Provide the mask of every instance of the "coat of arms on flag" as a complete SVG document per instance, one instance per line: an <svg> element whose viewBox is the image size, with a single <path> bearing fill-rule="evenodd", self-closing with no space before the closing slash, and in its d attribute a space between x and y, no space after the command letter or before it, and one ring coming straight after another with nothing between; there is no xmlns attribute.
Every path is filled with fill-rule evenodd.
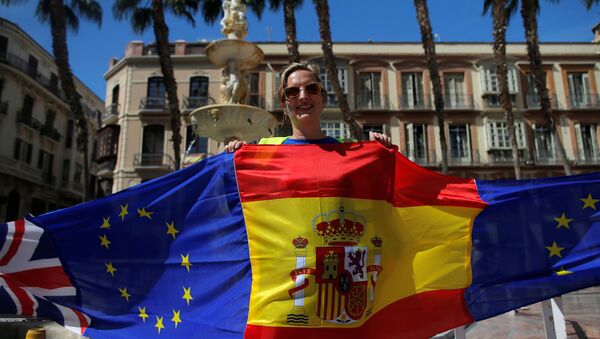
<svg viewBox="0 0 600 339"><path fill-rule="evenodd" d="M291 324L307 324L310 315L314 313L319 319L336 324L349 324L359 321L370 314L368 307L373 305L377 277L382 270L381 259L382 239L378 237L371 238L373 253L369 256L369 246L361 245L361 238L365 235L366 219L362 216L352 212L347 212L341 204L338 210L317 214L312 221L312 230L322 239L324 246L315 247L316 263L316 268L305 268L308 243L307 239L299 237L292 240L296 255L296 268L290 274L295 283L295 287L288 292L294 300L294 306L292 310L287 316L287 322ZM304 306L304 289L310 285L308 275L314 275L317 296L315 310L307 311Z"/></svg>

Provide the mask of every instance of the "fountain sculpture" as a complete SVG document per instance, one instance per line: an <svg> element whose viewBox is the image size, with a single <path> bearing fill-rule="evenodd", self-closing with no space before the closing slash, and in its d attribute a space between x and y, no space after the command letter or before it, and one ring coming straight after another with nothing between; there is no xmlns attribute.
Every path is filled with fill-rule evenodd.
<svg viewBox="0 0 600 339"><path fill-rule="evenodd" d="M205 136L224 143L234 139L243 140L255 140L265 136L272 135L276 120L272 114L260 108L244 104L246 100L248 89L246 78L248 70L253 69L262 62L264 55L261 49L254 44L243 40L247 33L246 7L241 0L224 0L222 5L224 14L221 24L221 31L227 38L211 42L206 48L206 54L210 62L222 68L222 80L220 90L220 104L208 105L194 110L191 114L191 119L197 135Z"/></svg>

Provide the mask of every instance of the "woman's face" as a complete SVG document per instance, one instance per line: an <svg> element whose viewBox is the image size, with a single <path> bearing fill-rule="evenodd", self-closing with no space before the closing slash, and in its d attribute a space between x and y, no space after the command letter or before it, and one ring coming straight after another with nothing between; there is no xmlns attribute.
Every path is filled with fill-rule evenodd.
<svg viewBox="0 0 600 339"><path fill-rule="evenodd" d="M324 99L320 91L317 95L312 95L306 91L304 87L308 84L316 82L313 73L305 70L297 70L288 76L286 88L295 87L300 87L301 89L298 97L289 99L284 98L285 110L291 122L294 127L307 127L320 128L320 120Z"/></svg>

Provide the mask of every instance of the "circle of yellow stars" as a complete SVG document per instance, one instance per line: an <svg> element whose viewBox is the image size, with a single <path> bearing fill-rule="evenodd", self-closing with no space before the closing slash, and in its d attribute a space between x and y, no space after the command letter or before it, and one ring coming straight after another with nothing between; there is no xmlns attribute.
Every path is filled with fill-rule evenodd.
<svg viewBox="0 0 600 339"><path fill-rule="evenodd" d="M553 219L556 223L556 229L564 228L568 230L570 229L570 223L574 221L574 219L567 216L565 212L561 212L563 213L558 217L554 217ZM551 258L555 256L562 259L562 252L565 248L558 245L556 241L553 241L551 245L545 247L548 251L548 258ZM582 210L589 208L596 211L596 205L600 200L600 199L594 199L590 192L587 197L578 199L583 203ZM558 276L566 275L574 273L562 267L554 273Z"/></svg>
<svg viewBox="0 0 600 339"><path fill-rule="evenodd" d="M111 240L109 240L107 231L111 230L111 223L110 216L104 216L100 225L100 230L104 232L98 236L100 242L100 246L110 251ZM176 228L174 220L170 222L165 222L166 229L166 235L175 240L180 231ZM175 328L178 328L179 324L183 322L181 315L181 310L172 309L172 316L170 320ZM114 279L118 270L111 260L104 263L105 271ZM155 319L154 326L159 334L165 329L164 316L155 315ZM145 218L152 221L153 211L147 210L145 207L137 209L138 218ZM191 287L183 287L182 297L188 306L193 299ZM138 316L144 324L150 316L147 310L146 306L138 306ZM132 296L127 287L117 287L118 291L124 302L128 302ZM180 253L181 259L181 266L186 268L187 272L190 272L191 263L189 253L185 255ZM120 205L120 212L118 215L122 223L129 214L129 204Z"/></svg>

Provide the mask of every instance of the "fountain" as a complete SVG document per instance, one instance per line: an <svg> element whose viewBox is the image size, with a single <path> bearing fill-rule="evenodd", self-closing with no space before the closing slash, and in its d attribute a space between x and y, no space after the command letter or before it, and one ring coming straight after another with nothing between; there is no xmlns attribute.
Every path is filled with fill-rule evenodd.
<svg viewBox="0 0 600 339"><path fill-rule="evenodd" d="M224 14L221 24L221 31L227 38L211 42L206 48L206 54L210 62L222 68L222 80L220 90L220 104L206 105L191 112L191 120L197 135L205 136L223 143L236 139L241 140L256 140L262 137L273 134L273 129L276 123L276 118L270 113L260 108L244 104L248 91L248 87L246 79L247 71L253 69L262 62L264 55L261 49L253 43L243 40L247 34L246 6L239 0L224 0L222 5Z"/></svg>

